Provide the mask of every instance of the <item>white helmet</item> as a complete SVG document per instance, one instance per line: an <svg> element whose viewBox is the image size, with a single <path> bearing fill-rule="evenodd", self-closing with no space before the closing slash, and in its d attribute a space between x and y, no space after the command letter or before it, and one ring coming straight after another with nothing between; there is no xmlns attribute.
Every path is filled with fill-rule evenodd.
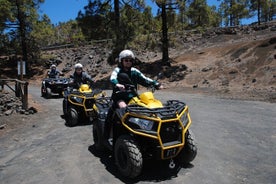
<svg viewBox="0 0 276 184"><path fill-rule="evenodd" d="M52 68L56 68L56 65L52 64L50 67L52 70Z"/></svg>
<svg viewBox="0 0 276 184"><path fill-rule="evenodd" d="M124 50L120 52L119 57L119 63L121 63L121 59L126 58L130 58L135 59L134 53L130 50Z"/></svg>
<svg viewBox="0 0 276 184"><path fill-rule="evenodd" d="M78 64L75 64L74 68L76 69L81 68L82 70L83 66L81 63L76 63Z"/></svg>

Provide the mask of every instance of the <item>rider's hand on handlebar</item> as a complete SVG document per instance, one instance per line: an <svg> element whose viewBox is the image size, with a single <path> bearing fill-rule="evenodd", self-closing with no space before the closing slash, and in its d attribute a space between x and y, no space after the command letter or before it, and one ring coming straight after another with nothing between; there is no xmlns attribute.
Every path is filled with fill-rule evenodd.
<svg viewBox="0 0 276 184"><path fill-rule="evenodd" d="M154 85L155 89L160 90L160 89L164 89L164 87L161 83L157 83L156 85L155 83L155 87Z"/></svg>
<svg viewBox="0 0 276 184"><path fill-rule="evenodd" d="M125 86L121 84L116 84L116 87L119 88L120 92L121 91L125 90Z"/></svg>
<svg viewBox="0 0 276 184"><path fill-rule="evenodd" d="M164 86L162 84L156 89L161 90L159 89L164 89Z"/></svg>

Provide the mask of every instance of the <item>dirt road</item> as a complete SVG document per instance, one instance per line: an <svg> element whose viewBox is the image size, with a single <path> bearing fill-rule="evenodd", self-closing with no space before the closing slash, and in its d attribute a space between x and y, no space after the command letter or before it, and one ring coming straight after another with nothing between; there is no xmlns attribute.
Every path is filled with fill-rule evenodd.
<svg viewBox="0 0 276 184"><path fill-rule="evenodd" d="M39 87L30 87L29 92L36 103L40 105L41 110L30 118L30 122L20 128L3 135L0 142L0 183L11 184L57 184L65 183L69 184L116 183L166 183L181 184L185 183L202 184L226 184L243 183L247 184L259 183L274 184L276 180L276 108L275 104L262 102L219 99L200 95L186 94L182 92L171 92L167 90L157 91L154 95L163 101L170 99L177 99L184 100L189 106L193 123L191 128L195 135L198 147L198 154L192 164L184 168L179 168L172 170L168 169L167 165L152 162L145 165L144 171L137 180L131 181L121 178L114 164L112 157L107 154L98 154L93 150L92 125L83 125L69 128L65 126L65 122L60 116L62 112L62 98L46 99L40 97ZM17 123L25 123L22 119Z"/></svg>

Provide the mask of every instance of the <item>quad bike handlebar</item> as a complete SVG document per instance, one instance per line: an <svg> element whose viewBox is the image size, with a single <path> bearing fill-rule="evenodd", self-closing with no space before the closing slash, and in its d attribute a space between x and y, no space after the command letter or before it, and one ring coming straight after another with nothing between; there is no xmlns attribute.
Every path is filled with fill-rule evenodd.
<svg viewBox="0 0 276 184"><path fill-rule="evenodd" d="M132 93L136 96L138 96L138 93L136 88L135 85L131 84L123 84L125 88L122 90L120 88L116 87L118 89L115 93L115 94L124 93Z"/></svg>
<svg viewBox="0 0 276 184"><path fill-rule="evenodd" d="M136 87L130 79L128 75L124 73L120 73L119 75L118 73L118 78L119 84L120 84L124 85L125 89L123 91L121 90L117 87L118 91L115 93L126 92L130 92L135 93L138 97L138 93ZM151 84L148 88L153 94L155 90L158 90L163 88L162 84L158 82L158 84L157 85ZM156 81L162 77L163 76L160 72L157 76Z"/></svg>

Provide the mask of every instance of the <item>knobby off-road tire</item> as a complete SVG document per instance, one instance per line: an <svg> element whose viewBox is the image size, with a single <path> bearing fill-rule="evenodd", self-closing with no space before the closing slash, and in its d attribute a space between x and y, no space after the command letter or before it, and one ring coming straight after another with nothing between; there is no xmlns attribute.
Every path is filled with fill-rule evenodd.
<svg viewBox="0 0 276 184"><path fill-rule="evenodd" d="M49 99L52 97L52 93L50 88L46 88L46 98Z"/></svg>
<svg viewBox="0 0 276 184"><path fill-rule="evenodd" d="M188 130L186 133L185 140L186 138L184 147L180 153L179 152L178 160L180 164L187 164L193 161L195 158L197 154L197 147L194 140L194 136L191 130Z"/></svg>
<svg viewBox="0 0 276 184"><path fill-rule="evenodd" d="M92 127L92 133L94 144L97 150L99 149L99 136L97 130L97 125L93 124Z"/></svg>
<svg viewBox="0 0 276 184"><path fill-rule="evenodd" d="M127 135L121 135L117 140L115 144L115 161L118 168L118 169L123 176L129 178L134 178L141 174L142 169L143 165L143 161L142 154L139 148L139 147L134 139Z"/></svg>
<svg viewBox="0 0 276 184"><path fill-rule="evenodd" d="M66 124L71 127L74 126L76 126L78 124L79 118L77 110L73 107L68 106L70 107L68 107L68 111L67 114L68 112L66 119Z"/></svg>
<svg viewBox="0 0 276 184"><path fill-rule="evenodd" d="M45 97L45 92L43 92L44 90L42 86L41 89L41 97Z"/></svg>
<svg viewBox="0 0 276 184"><path fill-rule="evenodd" d="M62 105L63 111L63 115L66 117L68 114L67 104L64 98L63 101Z"/></svg>
<svg viewBox="0 0 276 184"><path fill-rule="evenodd" d="M101 125L97 124L99 122L94 122L93 126L92 124L92 129L93 139L96 150L101 151L105 150L104 149L103 140L102 136L103 136L100 131L101 131L100 128L102 127L98 127Z"/></svg>
<svg viewBox="0 0 276 184"><path fill-rule="evenodd" d="M59 92L59 97L62 98L63 96L63 92Z"/></svg>

